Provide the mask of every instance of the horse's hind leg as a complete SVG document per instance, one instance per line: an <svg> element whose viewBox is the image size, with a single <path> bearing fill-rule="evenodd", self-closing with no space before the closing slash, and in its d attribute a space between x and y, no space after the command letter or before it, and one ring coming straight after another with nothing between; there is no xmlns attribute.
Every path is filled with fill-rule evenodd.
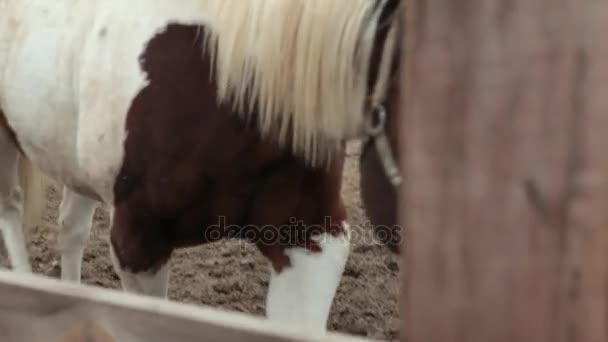
<svg viewBox="0 0 608 342"><path fill-rule="evenodd" d="M58 239L61 256L61 279L70 281L80 282L81 278L81 271L83 255L90 233L91 226L97 203L95 200L77 194L65 186L63 192L63 197L60 208L60 214L59 218L60 230Z"/></svg>
<svg viewBox="0 0 608 342"><path fill-rule="evenodd" d="M23 192L19 185L18 170L18 165L19 151L6 130L5 131L0 124L0 227L11 265L14 270L22 272L31 272L31 267L29 261L29 255L27 250L24 236L22 220L23 204ZM0 121L2 114L0 111Z"/></svg>

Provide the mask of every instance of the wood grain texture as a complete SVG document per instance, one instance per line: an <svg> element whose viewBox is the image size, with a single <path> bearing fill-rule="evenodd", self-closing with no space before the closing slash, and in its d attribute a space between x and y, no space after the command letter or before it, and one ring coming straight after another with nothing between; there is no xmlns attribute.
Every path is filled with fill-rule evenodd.
<svg viewBox="0 0 608 342"><path fill-rule="evenodd" d="M509 341L559 342L563 341L608 341L608 116L608 45L604 44L608 26L608 1L594 0L430 0L408 2L406 50L405 91L402 101L401 164L404 174L401 208L405 239L403 303L404 335L407 341Z"/></svg>
<svg viewBox="0 0 608 342"><path fill-rule="evenodd" d="M0 274L0 341L21 342L137 342L141 341L152 342L220 341L277 342L296 341L363 342L368 340L336 334L329 334L325 336L314 336L309 332L274 324L262 318L204 307L182 304L150 297L138 296L119 291L62 282L42 276L18 274L2 270Z"/></svg>

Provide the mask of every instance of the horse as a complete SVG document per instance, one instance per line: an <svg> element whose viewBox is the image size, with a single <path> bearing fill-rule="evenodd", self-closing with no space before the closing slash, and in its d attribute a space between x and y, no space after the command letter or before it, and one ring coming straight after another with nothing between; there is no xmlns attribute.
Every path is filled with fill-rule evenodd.
<svg viewBox="0 0 608 342"><path fill-rule="evenodd" d="M14 271L31 272L22 229L39 219L45 185L52 181L63 185L59 240L62 279L80 282L80 268L94 210L99 203L106 203L110 212L110 257L124 291L167 298L169 270L168 263L173 250L231 238L254 244L269 261L271 275L266 300L266 317L272 321L302 327L309 332L324 332L332 303L349 254L351 233L340 191L346 141L368 135L369 130L377 130L376 119L386 114L385 105L398 45L400 0L252 0L244 2L215 0L100 1L82 0L0 0L0 226Z"/></svg>

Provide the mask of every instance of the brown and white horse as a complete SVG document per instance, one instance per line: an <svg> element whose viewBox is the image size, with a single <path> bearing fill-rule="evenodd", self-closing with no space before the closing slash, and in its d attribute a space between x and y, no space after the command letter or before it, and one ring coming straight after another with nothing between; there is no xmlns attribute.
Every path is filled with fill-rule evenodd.
<svg viewBox="0 0 608 342"><path fill-rule="evenodd" d="M259 0L237 1L211 0L105 0L0 0L0 225L14 270L31 271L23 237L22 216L29 221L39 212L44 175L64 185L60 238L63 280L79 281L81 262L96 205L101 201L111 208L110 253L124 290L165 297L168 285L168 262L173 249L237 237L255 244L272 265L266 305L267 316L274 321L297 324L313 331L324 331L329 311L350 250L350 233L340 192L345 140L360 137L382 109L391 82L398 34L396 16L400 0Z"/></svg>

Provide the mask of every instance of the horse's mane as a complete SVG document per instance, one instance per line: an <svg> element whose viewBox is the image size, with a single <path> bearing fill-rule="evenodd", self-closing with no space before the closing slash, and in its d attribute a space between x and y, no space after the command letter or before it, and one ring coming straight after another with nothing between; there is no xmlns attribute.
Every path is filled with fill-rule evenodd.
<svg viewBox="0 0 608 342"><path fill-rule="evenodd" d="M214 78L217 83L219 102L231 104L236 111L248 117L252 112L257 114L258 126L262 133L279 132L280 143L291 142L293 151L303 155L308 163L317 164L328 159L330 151L345 138L353 136L361 125L366 102L369 66L380 14L385 1L371 0L204 0L211 26L205 32L205 49L210 55L214 65Z"/></svg>

